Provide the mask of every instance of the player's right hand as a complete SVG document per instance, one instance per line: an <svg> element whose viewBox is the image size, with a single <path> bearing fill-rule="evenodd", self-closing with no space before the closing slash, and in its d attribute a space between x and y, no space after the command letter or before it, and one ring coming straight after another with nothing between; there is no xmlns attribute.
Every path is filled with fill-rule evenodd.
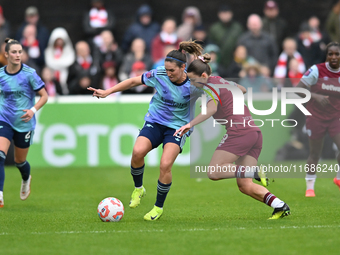
<svg viewBox="0 0 340 255"><path fill-rule="evenodd" d="M99 100L99 98L103 98L107 97L107 95L106 90L91 88L93 87L88 87L87 89L91 91L93 91L93 96L96 96Z"/></svg>
<svg viewBox="0 0 340 255"><path fill-rule="evenodd" d="M315 99L321 106L326 107L329 103L330 105L330 101L328 100L329 96L319 95L318 94L316 98L315 96Z"/></svg>
<svg viewBox="0 0 340 255"><path fill-rule="evenodd" d="M176 131L173 136L176 136L177 134L181 137L190 130L191 126L189 122L188 124L187 124L183 126L177 130Z"/></svg>

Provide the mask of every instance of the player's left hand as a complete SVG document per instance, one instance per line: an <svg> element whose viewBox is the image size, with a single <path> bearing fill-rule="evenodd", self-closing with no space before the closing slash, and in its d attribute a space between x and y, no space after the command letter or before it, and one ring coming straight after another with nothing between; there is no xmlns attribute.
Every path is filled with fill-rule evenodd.
<svg viewBox="0 0 340 255"><path fill-rule="evenodd" d="M28 109L26 109L22 110L26 113L21 116L22 121L26 122L30 121L33 117L34 116L34 112L32 110Z"/></svg>
<svg viewBox="0 0 340 255"><path fill-rule="evenodd" d="M180 137L181 137L190 130L191 126L189 122L188 124L187 124L183 126L177 130L176 131L173 136L176 136L178 133Z"/></svg>

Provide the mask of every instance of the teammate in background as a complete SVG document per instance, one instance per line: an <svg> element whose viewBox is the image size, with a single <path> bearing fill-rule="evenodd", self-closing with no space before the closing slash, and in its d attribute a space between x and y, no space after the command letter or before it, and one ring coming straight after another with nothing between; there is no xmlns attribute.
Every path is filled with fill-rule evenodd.
<svg viewBox="0 0 340 255"><path fill-rule="evenodd" d="M158 219L163 214L163 205L172 183L172 174L171 169L174 162L181 151L186 139L187 135L180 137L173 136L176 130L189 121L195 108L193 102L202 94L200 90L191 85L185 69L187 60L186 55L183 51L196 56L201 55L202 49L200 45L191 41L180 42L179 49L170 51L166 56L164 65L150 71L144 73L140 76L134 77L123 81L111 88L106 90L96 89L90 87L89 90L93 91L93 96L100 98L104 98L111 94L119 91L123 91L142 84L155 88L157 92L153 96L149 105L148 111L144 118L145 122L134 145L131 162L131 173L134 181L135 187L131 197L130 208L134 208L138 206L142 197L147 193L143 185L143 176L145 165L144 157L153 149L163 143L163 151L160 163L160 173L157 188L157 196L155 205L151 211L144 216L145 220L153 221ZM193 95L191 88L195 89Z"/></svg>
<svg viewBox="0 0 340 255"><path fill-rule="evenodd" d="M231 171L208 171L208 177L212 180L219 180L223 179L236 178L237 184L241 192L274 208L272 215L269 219L277 219L290 215L290 209L288 205L268 191L264 186L268 184L264 173L257 165L258 160L262 147L262 134L260 130L254 123L251 115L246 105L244 105L244 115L233 115L233 97L231 91L225 87L218 90L220 100L214 100L210 97L207 101L207 106L206 115L200 114L187 124L176 131L175 135L179 134L184 135L194 126L206 120L212 116L216 120L220 119L229 121L225 125L227 130L227 134L225 134L215 151L210 162L210 166L217 166ZM225 80L218 76L211 76L211 69L209 65L210 55L207 53L192 62L187 69L188 75L193 83L214 84L216 85L221 84L232 86L236 86L244 89L243 87L233 82ZM252 178L262 182L263 186L253 183ZM230 125L231 121L238 124ZM245 125L238 125L245 122Z"/></svg>
<svg viewBox="0 0 340 255"><path fill-rule="evenodd" d="M306 117L306 127L309 138L310 152L307 160L308 170L306 174L306 197L315 197L314 187L316 176L316 171L322 150L325 135L328 133L338 148L340 149L340 79L340 44L337 42L332 42L327 45L326 52L327 55L325 63L314 65L307 71L301 79L297 86L311 90L311 99L306 105L307 109L312 115ZM333 181L340 189L340 171L338 171L336 176ZM340 153L337 157L338 164L340 164Z"/></svg>
<svg viewBox="0 0 340 255"><path fill-rule="evenodd" d="M37 74L35 70L26 65L21 63L22 50L22 46L18 41L6 38L5 42L7 43L5 47L5 57L7 58L8 64L0 69L0 207L4 206L3 190L5 175L4 167L6 156L12 140L14 141L14 161L22 176L22 181L20 193L20 198L25 201L30 193L30 185L31 181L30 166L26 160L30 145L32 144L34 131L36 123L34 114L47 102L48 96L44 87L44 83ZM41 97L35 104L35 98L36 93Z"/></svg>

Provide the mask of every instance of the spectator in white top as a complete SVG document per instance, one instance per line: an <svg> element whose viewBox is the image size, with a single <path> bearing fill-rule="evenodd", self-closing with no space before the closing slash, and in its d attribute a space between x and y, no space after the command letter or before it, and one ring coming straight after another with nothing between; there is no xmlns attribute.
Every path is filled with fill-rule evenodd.
<svg viewBox="0 0 340 255"><path fill-rule="evenodd" d="M66 95L69 91L68 90L67 80L68 76L68 68L72 65L75 60L75 52L73 46L66 29L60 27L53 30L50 37L49 41L48 46L45 51L45 56L46 64L49 68L53 70L54 74L54 78L60 83L62 90L62 94Z"/></svg>
<svg viewBox="0 0 340 255"><path fill-rule="evenodd" d="M298 62L298 68L300 73L304 73L306 71L306 67L302 57L300 53L297 50L297 45L296 41L292 38L286 38L283 42L283 51L280 55L278 59L276 67L275 66L274 78L288 78L288 69L289 63L292 58L296 59Z"/></svg>

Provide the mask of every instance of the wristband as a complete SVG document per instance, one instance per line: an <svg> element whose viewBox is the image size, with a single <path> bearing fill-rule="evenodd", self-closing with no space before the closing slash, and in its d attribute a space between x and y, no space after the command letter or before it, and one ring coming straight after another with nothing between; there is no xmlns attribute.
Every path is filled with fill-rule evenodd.
<svg viewBox="0 0 340 255"><path fill-rule="evenodd" d="M33 106L30 110L35 114L37 111L35 107Z"/></svg>

